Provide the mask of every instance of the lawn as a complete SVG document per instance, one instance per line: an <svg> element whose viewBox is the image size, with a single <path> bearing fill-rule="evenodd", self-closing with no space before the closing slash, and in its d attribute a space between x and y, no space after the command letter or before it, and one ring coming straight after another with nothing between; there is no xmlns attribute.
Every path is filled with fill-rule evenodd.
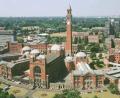
<svg viewBox="0 0 120 98"><path fill-rule="evenodd" d="M82 98L94 98L95 94L96 95L100 98L120 98L120 95L116 95L112 94L108 91L107 92L97 93L99 92L94 93L84 94L82 94Z"/></svg>
<svg viewBox="0 0 120 98"><path fill-rule="evenodd" d="M106 92L100 92L102 93L98 92L90 93L80 95L83 97L81 98L94 98L95 94L96 96L97 94L98 98L120 98L120 96L112 94L108 91ZM49 92L41 91L37 91L31 96L34 98L54 98L52 97L56 94L53 92Z"/></svg>
<svg viewBox="0 0 120 98"><path fill-rule="evenodd" d="M8 92L11 94L12 94L18 97L25 96L28 91L26 89L18 87L14 87L14 86L10 88Z"/></svg>
<svg viewBox="0 0 120 98"><path fill-rule="evenodd" d="M0 83L0 88L3 88L7 86L7 85Z"/></svg>
<svg viewBox="0 0 120 98"><path fill-rule="evenodd" d="M39 91L35 91L37 92L33 93L32 97L35 98L54 98L52 97L56 94L52 92Z"/></svg>

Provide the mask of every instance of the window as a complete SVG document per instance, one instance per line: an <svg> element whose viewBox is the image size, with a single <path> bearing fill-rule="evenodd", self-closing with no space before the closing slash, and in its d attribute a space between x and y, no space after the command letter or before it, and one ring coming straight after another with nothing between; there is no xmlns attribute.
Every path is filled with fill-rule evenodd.
<svg viewBox="0 0 120 98"><path fill-rule="evenodd" d="M41 70L39 66L35 66L34 69L34 74L35 78L39 78L37 77L41 78L40 77Z"/></svg>

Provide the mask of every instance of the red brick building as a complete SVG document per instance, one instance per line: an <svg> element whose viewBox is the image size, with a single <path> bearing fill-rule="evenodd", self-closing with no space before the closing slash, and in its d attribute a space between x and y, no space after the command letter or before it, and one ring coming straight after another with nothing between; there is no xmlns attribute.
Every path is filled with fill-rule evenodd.
<svg viewBox="0 0 120 98"><path fill-rule="evenodd" d="M104 86L104 76L102 72L103 71L97 70L92 70L87 63L88 63L87 55L83 52L80 52L76 54L73 56L75 57L69 56L65 58L66 66L71 75L72 83L76 89L77 88L78 88L82 90L86 90L90 89L101 88Z"/></svg>
<svg viewBox="0 0 120 98"><path fill-rule="evenodd" d="M88 38L88 42L91 43L99 43L99 35L89 35Z"/></svg>
<svg viewBox="0 0 120 98"><path fill-rule="evenodd" d="M115 61L116 63L120 63L120 53L119 52L114 54Z"/></svg>
<svg viewBox="0 0 120 98"><path fill-rule="evenodd" d="M48 46L49 47L47 43L41 44L42 43L38 44L28 44L16 43L18 42L13 43L9 42L8 44L8 48L10 53L21 53L22 52L22 48L26 46L28 46L32 49L38 49L38 50L43 52L46 53L47 51Z"/></svg>
<svg viewBox="0 0 120 98"><path fill-rule="evenodd" d="M0 76L6 79L12 80L14 77L24 75L24 71L28 69L29 69L29 59L18 59L20 60L15 60L14 62L0 61Z"/></svg>
<svg viewBox="0 0 120 98"><path fill-rule="evenodd" d="M58 81L59 80L64 77L65 74L67 70L66 70L64 62L64 50L62 50L62 48L58 45L53 45L51 48L50 52L46 55L42 54L40 54L36 51L35 50L33 54L33 51L31 55L30 53L30 77L29 75L30 79L30 82L36 87L44 88L48 88L49 87L49 83L52 82ZM60 76L58 75L61 74Z"/></svg>
<svg viewBox="0 0 120 98"><path fill-rule="evenodd" d="M103 86L104 77L102 72L98 70L92 70L88 64L88 61L87 56L84 52L80 52L76 53L77 47L77 45L73 45L72 42L72 11L71 6L67 11L66 30L66 43L64 46L55 44L56 45L51 45L46 43L32 44L11 43L8 43L8 47L10 52L13 53L21 53L21 54L23 58L27 58L30 60L29 69L30 70L25 73L26 77L28 75L30 82L34 87L47 88L51 87L50 86L50 83L55 83L54 85L59 82L64 80L65 78L65 82L63 83L62 84L62 88L65 88L67 84L68 85L72 85L70 86L74 88L87 89L94 89L97 87L99 88ZM99 41L98 36L90 36L89 41L98 43ZM70 81L73 84L69 84ZM59 86L58 84L59 88L61 88L60 84ZM66 54L66 58L65 56Z"/></svg>
<svg viewBox="0 0 120 98"><path fill-rule="evenodd" d="M23 44L16 42L8 42L8 49L10 53L21 53L23 46Z"/></svg>

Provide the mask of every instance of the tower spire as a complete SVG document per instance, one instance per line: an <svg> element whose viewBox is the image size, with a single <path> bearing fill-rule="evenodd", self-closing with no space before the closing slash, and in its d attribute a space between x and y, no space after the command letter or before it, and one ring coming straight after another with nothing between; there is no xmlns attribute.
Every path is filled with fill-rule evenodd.
<svg viewBox="0 0 120 98"><path fill-rule="evenodd" d="M69 9L71 9L71 5L69 1Z"/></svg>
<svg viewBox="0 0 120 98"><path fill-rule="evenodd" d="M72 55L72 12L71 5L69 5L69 9L68 7L67 12L66 20L67 18L66 23L66 45L65 49L66 51L66 55Z"/></svg>
<svg viewBox="0 0 120 98"><path fill-rule="evenodd" d="M69 1L69 6L67 10L67 14L72 14L72 10L70 2Z"/></svg>

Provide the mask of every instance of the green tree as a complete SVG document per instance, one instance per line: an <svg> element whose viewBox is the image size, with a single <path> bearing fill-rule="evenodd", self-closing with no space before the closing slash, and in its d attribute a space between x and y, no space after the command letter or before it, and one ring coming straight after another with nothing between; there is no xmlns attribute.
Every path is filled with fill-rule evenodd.
<svg viewBox="0 0 120 98"><path fill-rule="evenodd" d="M99 54L99 55L100 60L101 59L103 58L102 53Z"/></svg>
<svg viewBox="0 0 120 98"><path fill-rule="evenodd" d="M91 47L90 51L93 52L98 53L100 49L101 48L97 45L95 45Z"/></svg>
<svg viewBox="0 0 120 98"><path fill-rule="evenodd" d="M74 44L77 44L78 42L78 38L76 36L74 39Z"/></svg>
<svg viewBox="0 0 120 98"><path fill-rule="evenodd" d="M80 94L76 89L75 91L71 91L67 93L66 98L81 98Z"/></svg>
<svg viewBox="0 0 120 98"><path fill-rule="evenodd" d="M96 58L96 54L97 53L93 52L90 54L90 56L92 59Z"/></svg>
<svg viewBox="0 0 120 98"><path fill-rule="evenodd" d="M81 39L80 36L78 40L79 44L81 43Z"/></svg>
<svg viewBox="0 0 120 98"><path fill-rule="evenodd" d="M54 94L56 95L52 98L67 98L62 94Z"/></svg>
<svg viewBox="0 0 120 98"><path fill-rule="evenodd" d="M11 95L10 93L9 98L15 98L15 97L12 93Z"/></svg>
<svg viewBox="0 0 120 98"><path fill-rule="evenodd" d="M80 93L76 90L64 90L61 94L57 94L52 98L81 98Z"/></svg>
<svg viewBox="0 0 120 98"><path fill-rule="evenodd" d="M93 98L99 98L96 94Z"/></svg>
<svg viewBox="0 0 120 98"><path fill-rule="evenodd" d="M115 48L115 44L113 39L111 39L111 47L114 48Z"/></svg>
<svg viewBox="0 0 120 98"><path fill-rule="evenodd" d="M111 83L108 88L112 94L119 94L118 86L115 84Z"/></svg>
<svg viewBox="0 0 120 98"><path fill-rule="evenodd" d="M29 98L27 95L25 98Z"/></svg>

